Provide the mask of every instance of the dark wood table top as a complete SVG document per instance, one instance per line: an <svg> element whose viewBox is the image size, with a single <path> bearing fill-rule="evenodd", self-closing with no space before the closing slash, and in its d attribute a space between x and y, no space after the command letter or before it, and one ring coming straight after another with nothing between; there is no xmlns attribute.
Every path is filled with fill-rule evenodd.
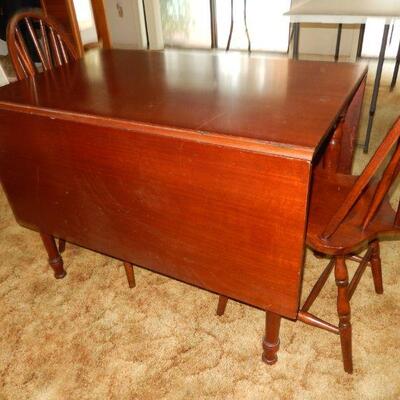
<svg viewBox="0 0 400 400"><path fill-rule="evenodd" d="M33 82L22 81L0 88L0 107L34 108L43 111L49 110L68 114L72 119L78 113L80 117L95 116L109 120L189 130L199 135L221 134L228 138L239 137L253 142L297 150L310 160L339 113L344 108L356 89L355 82L360 82L366 73L366 66L357 64L299 61L238 53L169 50L161 52L112 50L106 51L92 50L81 60L60 71L40 74Z"/></svg>
<svg viewBox="0 0 400 400"><path fill-rule="evenodd" d="M18 223L31 229L146 268L280 315L296 320L299 307L308 201L312 176L311 160L326 136L331 137L340 115L345 114L341 138L351 156L365 81L366 68L360 65L297 61L240 53L181 51L151 52L143 51L95 50L86 54L82 60L0 89L0 180ZM329 157L339 163L343 158Z"/></svg>

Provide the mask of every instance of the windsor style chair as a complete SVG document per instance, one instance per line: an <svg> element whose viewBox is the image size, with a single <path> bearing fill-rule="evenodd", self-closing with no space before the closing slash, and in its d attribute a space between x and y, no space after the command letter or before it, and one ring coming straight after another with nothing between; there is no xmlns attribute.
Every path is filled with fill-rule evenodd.
<svg viewBox="0 0 400 400"><path fill-rule="evenodd" d="M24 79L33 76L42 70L47 71L55 67L58 67L78 58L76 50L61 26L49 16L45 16L40 10L30 9L18 13L13 16L10 21L7 28L7 43L11 59L18 79Z"/></svg>
<svg viewBox="0 0 400 400"><path fill-rule="evenodd" d="M7 28L7 43L9 52L18 80L34 77L37 73L50 70L61 66L78 59L77 53L72 43L63 29L54 19L43 14L42 10L30 9L18 13L13 16L10 21ZM54 237L50 235L42 233L41 236L49 257L49 264L53 268L55 277L58 279L63 278L66 274L63 265L63 261L60 254L65 250L65 240L60 238L58 249L56 245ZM135 287L135 280L133 267L132 263L124 262L124 267L130 289Z"/></svg>
<svg viewBox="0 0 400 400"><path fill-rule="evenodd" d="M310 203L307 233L307 244L311 249L332 258L312 289L304 304L298 313L298 320L313 326L321 328L340 336L344 369L349 373L353 372L352 349L352 330L350 318L350 301L367 266L371 267L375 292L379 294L383 294L381 263L379 247L379 238L388 235L400 235L400 203L396 213L389 203L389 191L400 170L400 117L393 126L360 176L354 176L321 170L315 173ZM324 286L333 269L338 290L337 298L338 326L325 321L310 313L309 310ZM359 265L350 282L349 281L346 260L358 261ZM220 295L216 315L224 314L228 298ZM393 148L395 149L380 178L376 177ZM362 257L357 254L366 247L367 251Z"/></svg>

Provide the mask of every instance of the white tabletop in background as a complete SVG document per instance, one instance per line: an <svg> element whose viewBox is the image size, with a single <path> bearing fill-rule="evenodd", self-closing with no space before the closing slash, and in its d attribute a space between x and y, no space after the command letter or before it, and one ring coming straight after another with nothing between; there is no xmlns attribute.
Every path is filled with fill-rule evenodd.
<svg viewBox="0 0 400 400"><path fill-rule="evenodd" d="M347 24L360 23L365 23L368 18L385 18L387 24L396 19L400 19L400 0L304 0L298 4L294 5L289 12L284 14L291 17L291 22L337 23L343 23Z"/></svg>

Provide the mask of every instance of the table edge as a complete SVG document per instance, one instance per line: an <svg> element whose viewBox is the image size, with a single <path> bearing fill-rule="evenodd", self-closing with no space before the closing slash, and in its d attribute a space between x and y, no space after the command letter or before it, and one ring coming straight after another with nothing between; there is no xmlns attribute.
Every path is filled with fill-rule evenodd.
<svg viewBox="0 0 400 400"><path fill-rule="evenodd" d="M246 151L277 156L288 158L292 158L311 162L317 149L309 147L257 140L240 136L229 136L221 134L189 129L176 128L160 125L127 120L72 112L18 104L5 101L0 101L0 111L7 111L18 112L67 121L82 123L94 126L99 126L155 135L166 136L186 140L227 147L236 148Z"/></svg>
<svg viewBox="0 0 400 400"><path fill-rule="evenodd" d="M400 19L400 16L383 15L379 16L356 15L342 14L326 14L294 13L288 12L283 15L290 17L290 22L297 23L318 23L335 24L339 23L348 24L361 24L365 23L368 19L372 18L379 19L385 19L385 24L388 24L395 20Z"/></svg>

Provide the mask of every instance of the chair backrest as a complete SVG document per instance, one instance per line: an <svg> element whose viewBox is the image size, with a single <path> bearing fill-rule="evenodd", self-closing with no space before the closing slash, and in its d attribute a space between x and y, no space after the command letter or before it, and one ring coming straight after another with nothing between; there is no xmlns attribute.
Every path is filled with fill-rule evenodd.
<svg viewBox="0 0 400 400"><path fill-rule="evenodd" d="M393 148L396 146L395 150L392 155L389 162L383 172L379 182L376 187L371 203L368 207L366 214L363 220L361 228L365 230L377 212L384 198L400 171L400 147L399 143L400 131L400 116L388 133L362 173L359 177L342 204L330 220L321 236L325 240L334 234L351 210L355 205L366 188L382 165ZM394 223L395 227L400 225L400 203Z"/></svg>
<svg viewBox="0 0 400 400"><path fill-rule="evenodd" d="M36 61L41 64L42 70L46 71L56 67L60 66L78 58L77 53L69 38L60 25L55 22L52 18L43 14L40 10L34 9L20 11L12 17L7 28L7 43L11 59L18 79L24 79L33 76L39 72Z"/></svg>

